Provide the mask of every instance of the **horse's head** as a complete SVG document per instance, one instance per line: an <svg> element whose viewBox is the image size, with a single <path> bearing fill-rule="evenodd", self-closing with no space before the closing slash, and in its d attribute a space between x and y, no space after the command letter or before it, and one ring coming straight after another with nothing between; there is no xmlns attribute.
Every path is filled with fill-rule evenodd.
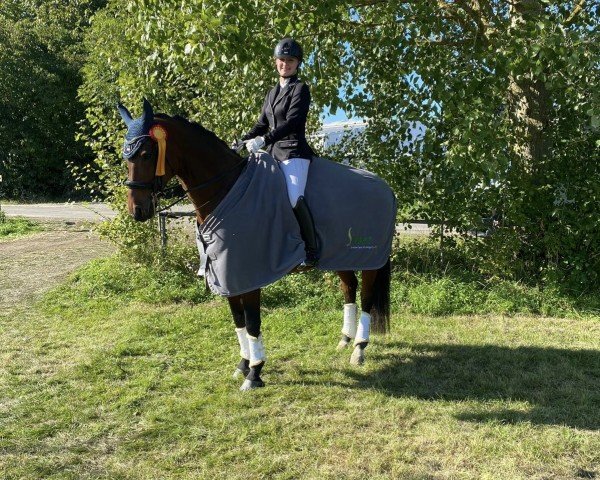
<svg viewBox="0 0 600 480"><path fill-rule="evenodd" d="M128 198L128 211L138 221L145 221L153 217L155 211L156 197L161 188L170 179L165 174L166 129L155 122L152 105L144 98L143 113L141 117L133 119L129 111L122 104L118 104L118 109L124 121L128 128L123 149L123 157L128 161L128 179L125 183L129 187Z"/></svg>

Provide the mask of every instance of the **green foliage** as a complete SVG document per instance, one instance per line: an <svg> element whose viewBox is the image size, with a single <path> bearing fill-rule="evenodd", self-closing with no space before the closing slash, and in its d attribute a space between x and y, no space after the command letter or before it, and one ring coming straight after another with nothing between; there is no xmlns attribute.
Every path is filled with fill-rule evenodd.
<svg viewBox="0 0 600 480"><path fill-rule="evenodd" d="M261 295L261 302L267 308L290 307L301 308L305 310L328 307L334 308L343 302L343 298L339 288L339 278L333 273L314 270L306 273L289 275L266 287Z"/></svg>
<svg viewBox="0 0 600 480"><path fill-rule="evenodd" d="M439 245L434 240L423 238L403 238L396 242L392 259L393 272L391 294L394 312L404 311L431 316L458 314L529 314L559 316L575 316L597 314L600 310L600 297L596 294L582 295L559 286L548 286L541 288L533 282L529 284L488 275L477 268L467 244L461 242L446 245L444 255L440 255ZM119 255L106 260L97 261L80 270L74 278L79 292L75 297L83 294L92 298L106 298L113 302L132 300L161 304L172 302L202 302L216 298L195 275L198 267L198 255L185 229L173 230L166 250L161 250L156 235L149 241L150 230L130 230L130 235L140 235L131 244L123 245ZM339 287L339 278L332 272L312 271L308 273L288 275L262 290L262 304L267 312L282 308L292 308L309 316L311 311L324 308L339 309L344 300ZM124 227L119 224L116 228L117 234ZM132 222L130 226L139 227L139 223Z"/></svg>
<svg viewBox="0 0 600 480"><path fill-rule="evenodd" d="M571 298L558 290L550 289L542 290L534 286L529 286L513 281L492 281L485 283L467 282L451 277L435 279L424 277L418 277L405 281L399 280L395 281L394 297L395 305L400 308L405 308L414 313L432 316L456 314L493 314L512 315L519 314L575 317L583 313L595 315L600 311L600 301L597 296Z"/></svg>
<svg viewBox="0 0 600 480"><path fill-rule="evenodd" d="M132 217L124 212L120 212L115 218L101 223L95 229L101 237L110 241L115 244L123 255L133 261L150 265L154 264L157 258L160 258L160 238L157 221L153 220L145 223L136 222Z"/></svg>
<svg viewBox="0 0 600 480"><path fill-rule="evenodd" d="M167 265L159 264L152 266L132 262L130 258L120 255L116 255L105 259L94 260L81 269L73 276L71 285L65 287L62 295L72 300L83 299L109 300L117 303L137 301L153 304L163 304L184 302L197 303L207 300L210 296L201 280L196 277L192 271L171 268ZM68 294L74 287L77 293Z"/></svg>
<svg viewBox="0 0 600 480"><path fill-rule="evenodd" d="M577 316L583 313L594 314L600 311L600 298L593 288L589 294L582 294L581 290L574 291L559 282L551 283L541 286L535 281L524 282L511 275L509 270L502 276L502 268L508 268L509 259L500 264L491 259L486 260L473 256L480 252L474 249L472 242L464 242L459 238L447 238L441 251L437 240L421 238L401 238L396 243L392 256L393 274L392 299L396 309L407 309L415 313L430 315L465 314L538 314L558 316Z"/></svg>
<svg viewBox="0 0 600 480"><path fill-rule="evenodd" d="M39 231L42 229L40 225L25 218L7 218L4 212L0 211L0 239L14 238L20 236Z"/></svg>
<svg viewBox="0 0 600 480"><path fill-rule="evenodd" d="M597 277L600 267L600 150L598 122L600 103L597 64L600 55L597 5L587 2L491 2L473 9L459 2L433 2L403 3L386 2L357 7L351 16L355 29L340 26L337 35L347 41L348 55L342 59L347 75L345 79L346 108L369 121L364 135L346 142L341 156L353 158L358 164L383 175L395 188L404 218L443 220L446 226L461 232L484 227L482 219L494 215L499 219L495 236L473 241L472 251L499 275L517 276L526 281L561 281L583 290L598 284ZM424 137L414 145L408 142L416 121L427 128Z"/></svg>
<svg viewBox="0 0 600 480"><path fill-rule="evenodd" d="M89 160L90 151L75 140L77 124L83 117L84 106L76 100L76 93L81 81L79 70L86 55L81 47L82 33L93 11L103 4L103 0L61 1L49 2L38 0L7 0L0 3L0 122L0 149L1 153L0 173L3 177L2 194L11 198L33 198L64 197L73 193L74 184L68 167L76 169Z"/></svg>
<svg viewBox="0 0 600 480"><path fill-rule="evenodd" d="M113 262L108 262L98 276L99 280L106 273L106 287L116 289L114 293L125 291L137 298L154 298L157 302L178 300L201 301L207 299L209 295L203 282L196 275L198 268L198 253L195 243L191 241L189 231L184 225L174 225L169 232L169 240L165 248L161 247L160 237L157 222L151 221L144 223L136 222L128 215L122 213L113 220L101 223L96 230L100 235L116 244L119 249L119 257ZM119 263L125 264L118 278L113 280L111 270ZM91 281L92 289L94 281Z"/></svg>
<svg viewBox="0 0 600 480"><path fill-rule="evenodd" d="M564 283L580 291L597 284L600 270L600 150L599 135L600 89L596 63L600 52L597 8L590 2L490 2L478 9L455 2L343 2L304 0L297 2L256 2L243 9L231 1L113 0L95 17L85 39L89 55L79 96L86 105L86 123L79 134L97 155L94 170L100 174L100 187L116 202L121 202L120 183L126 171L118 153L124 130L114 106L119 98L138 114L142 96L148 97L158 110L199 121L228 141L252 126L267 88L275 81L270 48L284 35L296 36L303 44L307 58L301 74L312 86L313 102L310 130L317 128L319 112L341 108L368 121L364 134L342 144L331 156L348 159L383 176L394 188L404 217L444 221L445 227L459 232L490 228L483 219L494 217L494 233L483 240L464 235L481 271L525 282ZM414 142L412 131L419 124L425 133ZM78 171L81 182L90 184L90 172Z"/></svg>

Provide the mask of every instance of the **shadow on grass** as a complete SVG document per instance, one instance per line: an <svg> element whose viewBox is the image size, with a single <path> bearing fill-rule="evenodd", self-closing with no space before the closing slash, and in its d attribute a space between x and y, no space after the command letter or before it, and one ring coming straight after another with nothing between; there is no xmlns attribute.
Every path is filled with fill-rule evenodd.
<svg viewBox="0 0 600 480"><path fill-rule="evenodd" d="M348 374L363 388L376 388L394 396L407 396L427 399L488 401L492 400L525 401L531 406L527 411L507 410L465 413L459 416L462 420L482 422L497 421L503 423L529 422L537 424L566 425L572 427L596 430L600 429L600 351L529 347L508 348L491 345L485 346L392 343L384 345L385 350L403 350L408 352L400 356L373 351L369 360L386 366L372 374L364 374L357 370L349 370Z"/></svg>
<svg viewBox="0 0 600 480"><path fill-rule="evenodd" d="M482 405L481 410L461 414L457 417L464 421L510 423L528 422L544 425L560 425L591 430L600 430L600 351L529 347L508 348L491 345L485 346L385 343L376 351L367 351L367 362L383 366L375 371L350 368L346 371L347 376L360 388L376 390L395 397L414 397L427 400L458 401L498 401L527 402L528 406L518 410L490 410L490 405Z"/></svg>

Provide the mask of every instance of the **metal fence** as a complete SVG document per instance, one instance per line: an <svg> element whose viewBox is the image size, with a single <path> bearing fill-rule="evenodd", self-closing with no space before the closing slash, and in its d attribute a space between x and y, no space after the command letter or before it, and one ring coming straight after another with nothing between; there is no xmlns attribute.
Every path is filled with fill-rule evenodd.
<svg viewBox="0 0 600 480"><path fill-rule="evenodd" d="M443 224L440 222L435 222L420 220L410 220L405 223L400 223L396 225L396 233L399 234L419 236L424 235L430 235L432 231L431 225L442 224L441 233L443 238ZM193 211L164 211L159 213L159 224L161 243L162 248L166 247L168 240L168 220L172 219L173 220L194 217L196 213Z"/></svg>
<svg viewBox="0 0 600 480"><path fill-rule="evenodd" d="M403 223L396 224L396 234L400 235L423 236L431 235L435 227L440 227L436 228L441 248L443 247L445 236L454 236L464 234L453 229L447 228L447 224L443 221L415 219L410 219ZM195 217L195 211L164 211L159 213L159 225L161 241L161 245L164 250L168 241L168 234L167 230L169 218L174 220L188 217ZM478 237L485 237L491 234L493 230L493 225L484 231L474 228L468 231L468 235ZM482 224L488 224L490 219L482 219Z"/></svg>

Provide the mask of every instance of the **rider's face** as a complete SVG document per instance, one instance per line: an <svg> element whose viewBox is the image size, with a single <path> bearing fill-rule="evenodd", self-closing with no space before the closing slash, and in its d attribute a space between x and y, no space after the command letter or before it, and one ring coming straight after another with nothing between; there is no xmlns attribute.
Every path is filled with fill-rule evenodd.
<svg viewBox="0 0 600 480"><path fill-rule="evenodd" d="M281 77L288 77L296 74L299 64L299 60L294 57L284 57L280 58L275 58L276 68L280 76Z"/></svg>

